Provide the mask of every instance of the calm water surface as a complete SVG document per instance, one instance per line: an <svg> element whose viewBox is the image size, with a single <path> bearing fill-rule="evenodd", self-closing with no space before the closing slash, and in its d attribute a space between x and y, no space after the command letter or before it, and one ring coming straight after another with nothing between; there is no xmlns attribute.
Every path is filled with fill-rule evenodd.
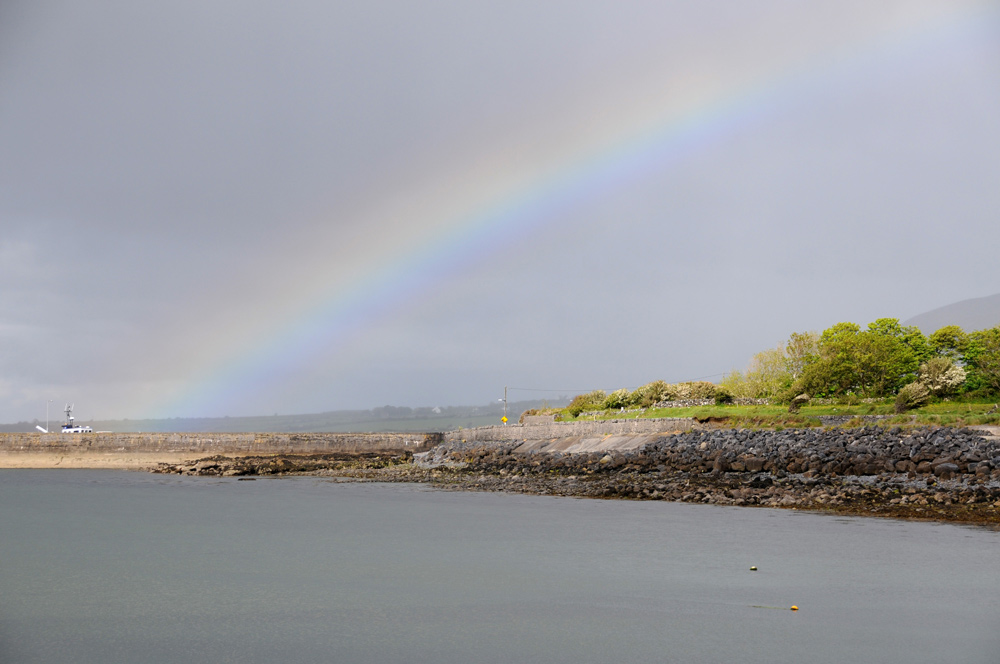
<svg viewBox="0 0 1000 664"><path fill-rule="evenodd" d="M0 662L283 662L455 662L750 662L1000 662L1000 533L958 526L835 517L787 511L674 504L440 492L416 485L341 484L316 478L243 481L96 471L0 470Z"/></svg>

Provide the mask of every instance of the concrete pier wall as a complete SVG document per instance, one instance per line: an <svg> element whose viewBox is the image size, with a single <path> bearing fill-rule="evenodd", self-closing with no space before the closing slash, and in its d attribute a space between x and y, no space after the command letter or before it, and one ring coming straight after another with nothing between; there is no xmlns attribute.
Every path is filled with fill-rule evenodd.
<svg viewBox="0 0 1000 664"><path fill-rule="evenodd" d="M358 453L393 453L426 451L443 440L441 434L365 433L98 433L83 434L0 433L0 467L48 468L55 467L98 468L145 468L161 463L219 455L233 456L283 454Z"/></svg>

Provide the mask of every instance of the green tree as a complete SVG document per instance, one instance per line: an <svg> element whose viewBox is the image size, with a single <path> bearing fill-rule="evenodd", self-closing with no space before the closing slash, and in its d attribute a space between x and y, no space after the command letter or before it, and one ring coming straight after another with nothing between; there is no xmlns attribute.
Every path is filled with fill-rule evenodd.
<svg viewBox="0 0 1000 664"><path fill-rule="evenodd" d="M719 383L720 388L737 398L750 398L751 389L744 375L741 371L734 369L723 376Z"/></svg>
<svg viewBox="0 0 1000 664"><path fill-rule="evenodd" d="M943 327L932 333L928 339L928 345L932 352L936 356L950 359L954 361L960 361L965 352L968 345L968 337L961 327L953 325Z"/></svg>
<svg viewBox="0 0 1000 664"><path fill-rule="evenodd" d="M922 358L928 357L930 352L924 337L917 328L901 326L897 319L883 318L870 323L866 331L858 335L855 348L855 366L858 376L858 383L862 393L870 397L881 397L896 393L902 386L914 379Z"/></svg>
<svg viewBox="0 0 1000 664"><path fill-rule="evenodd" d="M824 393L838 395L860 390L857 367L859 337L861 330L857 324L848 322L840 322L824 330L819 339L820 359L808 366L804 376L809 392L813 396Z"/></svg>
<svg viewBox="0 0 1000 664"><path fill-rule="evenodd" d="M792 376L789 370L788 359L783 346L778 347L760 352L754 355L746 372L746 379L754 395L750 398L771 398L792 383Z"/></svg>
<svg viewBox="0 0 1000 664"><path fill-rule="evenodd" d="M838 369L833 358L821 355L814 361L806 365L802 375L797 379L789 389L782 393L782 399L789 400L804 393L814 397L830 396L843 393L849 390L849 387L845 388L845 383L843 374L842 367Z"/></svg>
<svg viewBox="0 0 1000 664"><path fill-rule="evenodd" d="M754 355L744 373L735 370L726 375L720 382L720 386L730 395L739 398L772 398L780 394L792 384L794 377L790 369L790 360L785 347L780 345L774 348L762 351Z"/></svg>
<svg viewBox="0 0 1000 664"><path fill-rule="evenodd" d="M962 359L968 370L966 382L970 390L983 389L991 393L1000 393L1000 326L969 333Z"/></svg>
<svg viewBox="0 0 1000 664"><path fill-rule="evenodd" d="M812 395L859 393L867 397L882 397L894 393L913 378L920 364L920 358L931 354L925 338L916 328L900 325L897 319L883 318L872 322L864 332L854 323L839 323L827 329L819 337L819 358L807 364L803 374L802 387Z"/></svg>
<svg viewBox="0 0 1000 664"><path fill-rule="evenodd" d="M793 380L801 377L804 373L806 366L817 359L819 355L819 335L815 332L807 332L803 333L792 333L785 347L785 353L787 358L788 370Z"/></svg>
<svg viewBox="0 0 1000 664"><path fill-rule="evenodd" d="M918 363L928 361L934 354L927 339L916 326L902 326L896 318L881 318L869 324L868 331L883 337L889 337L897 339L907 346L912 352Z"/></svg>
<svg viewBox="0 0 1000 664"><path fill-rule="evenodd" d="M934 352L930 345L926 336L915 326L902 326L900 329L902 333L901 339L913 352L918 364L923 363L934 357Z"/></svg>

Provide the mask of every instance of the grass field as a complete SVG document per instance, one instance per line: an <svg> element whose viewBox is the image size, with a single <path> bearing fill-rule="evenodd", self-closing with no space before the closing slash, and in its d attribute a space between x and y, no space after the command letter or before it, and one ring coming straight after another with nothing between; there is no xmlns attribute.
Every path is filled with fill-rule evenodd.
<svg viewBox="0 0 1000 664"><path fill-rule="evenodd" d="M586 413L575 419L564 410L557 412L562 421L674 417L693 418L735 427L756 428L824 426L819 416L845 416L859 418L854 424L870 423L861 418L867 415L891 416L878 422L883 425L918 426L932 425L945 426L1000 425L1000 415L994 403L970 403L954 401L945 401L929 405L901 415L895 415L893 400L875 403L816 405L803 406L797 414L789 413L787 406L776 405L760 406L719 405L676 408L652 408L635 411L610 410L597 413Z"/></svg>

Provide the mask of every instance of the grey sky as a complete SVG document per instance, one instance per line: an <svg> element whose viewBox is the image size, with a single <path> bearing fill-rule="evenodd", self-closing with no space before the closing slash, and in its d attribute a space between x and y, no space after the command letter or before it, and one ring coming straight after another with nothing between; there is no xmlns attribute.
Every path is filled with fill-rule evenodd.
<svg viewBox="0 0 1000 664"><path fill-rule="evenodd" d="M995 260L1000 233L1000 9L996 3L925 0L821 2L496 2L85 3L8 0L0 5L0 422L41 417L47 400L76 402L79 416L99 418L289 413L375 406L482 403L500 397L504 385L553 390L511 394L515 398L717 375L799 331L885 316L904 318L950 302L1000 292ZM480 234L469 230L482 215L567 177L581 164L598 164L595 178L537 214L515 213ZM312 343L290 349L313 310L322 311ZM372 292L371 303L338 309L331 301ZM641 146L616 172L615 147ZM388 292L371 286L387 274Z"/></svg>

